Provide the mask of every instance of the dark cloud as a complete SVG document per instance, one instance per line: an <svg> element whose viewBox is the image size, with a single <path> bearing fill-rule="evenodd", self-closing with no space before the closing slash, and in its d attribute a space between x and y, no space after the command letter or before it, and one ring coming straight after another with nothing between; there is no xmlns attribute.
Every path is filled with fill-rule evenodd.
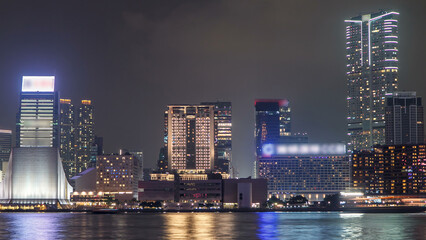
<svg viewBox="0 0 426 240"><path fill-rule="evenodd" d="M234 109L233 123L234 127L234 162L243 177L251 175L254 147L253 135L254 119L253 103L255 98L289 98L293 108L293 123L295 131L308 132L312 142L344 141L345 135L345 99L346 95L344 37L344 19L363 13L383 9L395 9L400 11L400 88L407 90L417 90L419 95L426 96L424 57L426 53L425 1L245 1L48 1L0 1L0 128L14 128L15 115L18 105L18 97L21 74L53 74L57 75L57 86L62 96L72 98L75 102L85 98L92 99L96 108L96 132L105 137L106 151L117 151L118 147L144 148L147 166L154 166L162 140L162 124L164 107L171 103L194 103L219 99L232 101Z"/></svg>

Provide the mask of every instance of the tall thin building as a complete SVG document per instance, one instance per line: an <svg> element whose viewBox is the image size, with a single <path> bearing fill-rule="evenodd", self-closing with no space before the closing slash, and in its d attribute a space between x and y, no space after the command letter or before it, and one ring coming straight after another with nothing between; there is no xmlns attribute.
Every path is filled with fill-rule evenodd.
<svg viewBox="0 0 426 240"><path fill-rule="evenodd" d="M68 179L76 175L75 147L74 134L75 134L74 123L74 106L71 102L71 99L60 99L60 155L62 159L63 166Z"/></svg>
<svg viewBox="0 0 426 240"><path fill-rule="evenodd" d="M288 100L282 100L282 101L279 108L280 114L279 118L280 120L280 136L291 136L291 109L290 104Z"/></svg>
<svg viewBox="0 0 426 240"><path fill-rule="evenodd" d="M215 158L214 169L221 172L226 173L230 173L230 166L232 158L232 102L221 102L201 102L202 105L214 105L214 136L215 154Z"/></svg>
<svg viewBox="0 0 426 240"><path fill-rule="evenodd" d="M12 144L12 130L8 130L0 129L0 170L5 170L3 169L2 168L3 162L8 162L9 160ZM1 180L1 175L0 178Z"/></svg>
<svg viewBox="0 0 426 240"><path fill-rule="evenodd" d="M214 106L210 105L169 105L165 115L167 117L166 130L167 132L168 170L212 170L214 167Z"/></svg>
<svg viewBox="0 0 426 240"><path fill-rule="evenodd" d="M54 89L55 76L23 76L22 81L22 90L20 96L20 104L19 111L17 115L16 131L17 137L17 147L60 147L59 114L59 100L58 93Z"/></svg>
<svg viewBox="0 0 426 240"><path fill-rule="evenodd" d="M290 119L291 110L289 105L289 101L285 99L264 99L262 100L256 100L255 103L256 118L255 123L256 152L257 156L262 155L262 145L266 143L275 143L279 142L280 138L284 136L291 136L291 117Z"/></svg>
<svg viewBox="0 0 426 240"><path fill-rule="evenodd" d="M391 11L381 11L376 13L366 14L355 17L344 21L347 23L346 34L347 83L348 87L347 105L348 149L350 151L366 149L370 149L373 145L385 143L385 94L392 93L397 90L398 82L398 17L399 13Z"/></svg>
<svg viewBox="0 0 426 240"><path fill-rule="evenodd" d="M93 153L91 147L95 144L94 123L94 107L91 102L91 100L82 100L81 105L78 109L76 119L76 141L75 139L76 147L76 173L79 173L85 170L90 166Z"/></svg>
<svg viewBox="0 0 426 240"><path fill-rule="evenodd" d="M422 101L421 97L417 97L415 92L395 92L395 93L388 95L386 99L386 145L413 144L419 144L424 142L424 121Z"/></svg>

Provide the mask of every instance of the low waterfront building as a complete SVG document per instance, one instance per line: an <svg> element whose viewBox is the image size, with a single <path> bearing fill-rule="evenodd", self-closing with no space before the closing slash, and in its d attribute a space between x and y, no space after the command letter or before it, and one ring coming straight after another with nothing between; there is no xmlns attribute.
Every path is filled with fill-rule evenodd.
<svg viewBox="0 0 426 240"><path fill-rule="evenodd" d="M89 168L75 176L70 179L74 187L74 192L96 192L96 185L97 173L96 168Z"/></svg>
<svg viewBox="0 0 426 240"><path fill-rule="evenodd" d="M69 204L70 195L73 190L66 177L59 154L58 148L44 147L32 148L26 147L12 149L11 156L4 180L0 184L0 203L6 204L31 205L44 204L53 206Z"/></svg>
<svg viewBox="0 0 426 240"><path fill-rule="evenodd" d="M416 194L426 194L426 145L420 144L418 145L399 145L377 146L371 151L362 151L353 153L352 158L352 166L351 170L352 180L351 184L353 188L368 195L393 195Z"/></svg>
<svg viewBox="0 0 426 240"><path fill-rule="evenodd" d="M204 207L208 205L217 208L222 206L224 208L258 208L265 205L267 198L267 181L264 179L222 179L217 177L217 175L209 175L209 178L204 180L184 180L176 175L173 179L169 178L157 178L160 180L148 181L140 181L138 192L140 201L162 201L167 203L169 207L176 203L185 204L194 207ZM178 206L185 206L183 205L175 205Z"/></svg>
<svg viewBox="0 0 426 240"><path fill-rule="evenodd" d="M114 154L112 155L105 155L97 156L96 167L97 176L96 179L96 192L102 192L112 194L117 194L116 198L120 200L130 200L137 197L137 193L139 173L139 160L132 155L128 154L120 155Z"/></svg>
<svg viewBox="0 0 426 240"><path fill-rule="evenodd" d="M262 146L262 156L258 158L258 176L262 178L268 179L268 191L269 197L275 196L284 200L296 195L301 195L312 201L322 201L325 196L331 194L336 194L349 188L350 184L350 166L349 161L344 144L318 144L295 143L291 144L266 144Z"/></svg>

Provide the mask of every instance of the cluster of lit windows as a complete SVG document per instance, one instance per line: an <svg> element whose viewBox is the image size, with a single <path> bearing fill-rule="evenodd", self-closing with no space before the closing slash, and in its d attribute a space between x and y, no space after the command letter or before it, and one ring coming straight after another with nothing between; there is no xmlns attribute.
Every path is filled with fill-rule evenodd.
<svg viewBox="0 0 426 240"><path fill-rule="evenodd" d="M101 156L97 158L97 190L105 192L106 191L133 191L137 183L137 179L133 177L138 175L138 170L137 161L131 156Z"/></svg>
<svg viewBox="0 0 426 240"><path fill-rule="evenodd" d="M349 162L347 156L320 156L316 157L312 156L302 157L292 156L294 157L260 158L258 163L259 169L259 176L268 179L268 190L275 191L320 191L338 191L345 190L349 185L350 174L349 171Z"/></svg>
<svg viewBox="0 0 426 240"><path fill-rule="evenodd" d="M211 163L212 159L211 154L213 143L214 129L212 128L214 119L213 107L209 106L169 106L169 108L165 115L169 116L170 122L165 121L165 125L167 128L169 151L171 150L169 158L170 158L171 169L188 169L187 161L195 156L195 169L207 169L211 168Z"/></svg>

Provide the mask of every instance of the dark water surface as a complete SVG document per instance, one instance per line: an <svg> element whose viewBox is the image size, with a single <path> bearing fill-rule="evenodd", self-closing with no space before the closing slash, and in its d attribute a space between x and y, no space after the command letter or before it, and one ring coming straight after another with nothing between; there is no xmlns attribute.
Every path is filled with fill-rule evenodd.
<svg viewBox="0 0 426 240"><path fill-rule="evenodd" d="M410 214L356 214L331 212L327 213L284 213L272 212L270 213L157 213L98 215L87 213L0 213L0 239L7 239L376 239L426 239L426 213Z"/></svg>

